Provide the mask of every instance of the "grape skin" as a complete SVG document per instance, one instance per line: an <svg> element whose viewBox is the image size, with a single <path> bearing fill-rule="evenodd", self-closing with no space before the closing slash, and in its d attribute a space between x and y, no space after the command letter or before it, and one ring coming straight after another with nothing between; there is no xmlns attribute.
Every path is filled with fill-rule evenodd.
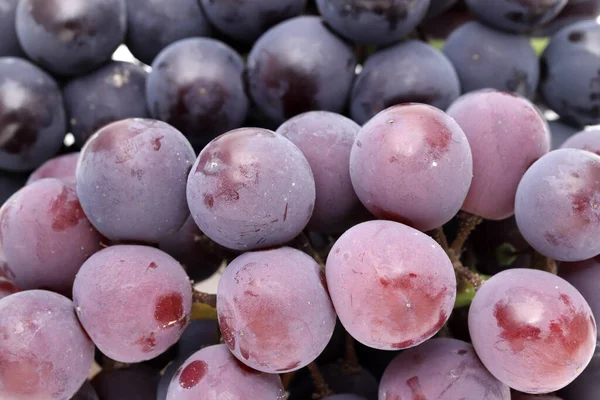
<svg viewBox="0 0 600 400"><path fill-rule="evenodd" d="M473 179L466 199L462 207L464 211L489 219L498 220L508 218L514 214L515 202L515 195L518 185L526 170L538 159L550 150L550 136L548 126L533 104L526 99L512 94L490 90L481 90L463 95L450 106L447 112L461 127L468 138L473 158Z"/></svg>
<svg viewBox="0 0 600 400"><path fill-rule="evenodd" d="M77 274L73 288L73 299L80 321L98 348L109 357L120 362L138 362L151 359L162 353L178 340L190 317L192 297L190 282L185 272L173 258L160 250L145 246L125 245L118 245L109 247L96 253L85 262Z"/></svg>
<svg viewBox="0 0 600 400"><path fill-rule="evenodd" d="M488 370L498 379L513 389L532 394L553 392L565 386L576 378L591 360L596 343L596 324L590 308L580 293L566 281L547 272L529 269L511 269L496 274L481 287L474 298L469 311L468 324L473 345L479 357Z"/></svg>
<svg viewBox="0 0 600 400"><path fill-rule="evenodd" d="M79 152L75 153L71 153L54 157L43 164L34 171L29 177L26 183L28 185L39 180L47 178L55 178L61 180L70 186L75 187L75 173L77 164L79 157Z"/></svg>
<svg viewBox="0 0 600 400"><path fill-rule="evenodd" d="M83 212L74 189L66 183L56 179L48 178L36 182L23 188L11 197L0 209L0 245L7 263L9 273L19 287L26 289L48 288L62 293L70 291L75 275L85 260L101 248L101 236L93 227Z"/></svg>
<svg viewBox="0 0 600 400"><path fill-rule="evenodd" d="M452 7L458 0L431 0L429 8L427 13L425 17L425 20L436 17Z"/></svg>
<svg viewBox="0 0 600 400"><path fill-rule="evenodd" d="M466 0L466 3L472 13L478 17L481 21L493 26L498 29L519 33L527 32L550 21L560 13L569 0L546 0L542 1L534 0L521 0L517 1L511 0Z"/></svg>
<svg viewBox="0 0 600 400"><path fill-rule="evenodd" d="M400 223L389 221L370 221L355 226L342 235L334 245L327 260L326 272L328 289L340 321L354 338L367 346L384 350L397 350L416 346L433 336L446 322L453 308L456 294L456 280L451 262L441 247L427 235Z"/></svg>
<svg viewBox="0 0 600 400"><path fill-rule="evenodd" d="M192 216L202 232L221 245L234 250L250 250L284 244L298 235L311 218L315 201L315 183L308 161L294 144L280 135L268 130L257 128L243 128L221 135L202 150L188 178L187 197Z"/></svg>
<svg viewBox="0 0 600 400"><path fill-rule="evenodd" d="M39 290L31 290L10 295L0 301L0 331L3 335L0 341L0 397L4 399L17 400L68 400L75 394L84 382L91 368L94 355L94 346L79 324L75 315L72 302L67 298L55 293Z"/></svg>
<svg viewBox="0 0 600 400"><path fill-rule="evenodd" d="M387 368L381 380L379 391L379 400L399 398L450 400L462 399L485 400L511 400L510 388L503 384L491 375L479 360L473 348L469 343L454 339L439 338L432 339L417 347L407 350L396 357Z"/></svg>
<svg viewBox="0 0 600 400"><path fill-rule="evenodd" d="M555 260L566 261L580 261L600 254L600 243L597 239L600 234L600 156L588 151L577 149L559 149L549 153L534 163L525 174L518 187L515 204L515 214L519 230L530 245L540 253Z"/></svg>
<svg viewBox="0 0 600 400"><path fill-rule="evenodd" d="M170 384L167 396L167 400L215 400L227 398L233 400L254 399L277 400L284 400L286 396L279 376L260 372L247 367L231 355L226 345L221 344L207 347L195 353L177 371Z"/></svg>
<svg viewBox="0 0 600 400"><path fill-rule="evenodd" d="M171 0L167 2L158 0L126 0L127 12L127 31L125 43L133 55L145 64L150 65L161 50L179 40L191 37L201 37L210 36L213 30L197 0Z"/></svg>
<svg viewBox="0 0 600 400"><path fill-rule="evenodd" d="M187 176L195 158L194 151L189 143L181 133L164 122L146 119L126 119L107 125L91 137L82 150L76 172L77 192L84 211L92 223L103 235L112 240L129 240L153 243L181 228L189 215L185 194Z"/></svg>
<svg viewBox="0 0 600 400"><path fill-rule="evenodd" d="M431 106L420 104L406 104L392 107L381 112L362 127L356 138L350 157L350 174L355 191L365 207L379 218L398 221L423 231L434 229L449 221L460 209L468 192L472 176L472 155L467 138L457 123L441 111Z"/></svg>
<svg viewBox="0 0 600 400"><path fill-rule="evenodd" d="M561 263L559 268L560 276L566 280L578 290L588 303L596 320L600 320L600 292L597 287L600 287L600 263L597 257L583 261L570 263Z"/></svg>
<svg viewBox="0 0 600 400"><path fill-rule="evenodd" d="M302 152L309 162L315 180L316 190L316 198L314 211L307 227L313 231L326 232L342 232L350 226L360 204L353 188L348 167L351 149L360 126L351 120L339 114L325 111L313 111L299 115L288 120L278 128L277 132L293 142Z"/></svg>
<svg viewBox="0 0 600 400"><path fill-rule="evenodd" d="M219 1L207 0L199 0L210 21L222 32L236 40L247 43L253 43L268 29L280 22L299 15L303 12L308 0L280 0L276 1L268 0L223 0Z"/></svg>
<svg viewBox="0 0 600 400"><path fill-rule="evenodd" d="M89 381L86 380L85 382L78 391L70 400L100 400L94 388Z"/></svg>
<svg viewBox="0 0 600 400"><path fill-rule="evenodd" d="M575 134L570 137L562 144L561 148L573 148L586 150L600 156L600 130L595 129L593 130L587 130L579 132Z"/></svg>
<svg viewBox="0 0 600 400"><path fill-rule="evenodd" d="M256 106L271 120L280 123L296 115L313 110L341 112L345 106L355 74L356 59L349 45L328 30L320 18L315 16L302 16L285 21L268 30L254 45L249 55L247 63L247 80L250 94Z"/></svg>
<svg viewBox="0 0 600 400"><path fill-rule="evenodd" d="M430 0L424 0L418 1L402 0L390 2L385 0L349 0L345 1L327 0L316 0L316 4L323 19L339 34L358 43L374 45L385 45L398 41L411 32L423 19L429 8Z"/></svg>
<svg viewBox="0 0 600 400"><path fill-rule="evenodd" d="M495 30L477 22L468 22L454 30L448 38L443 49L444 54L449 58L458 73L463 93L485 88L490 88L517 93L530 99L534 95L538 85L539 75L539 61L528 37L510 34Z"/></svg>
<svg viewBox="0 0 600 400"><path fill-rule="evenodd" d="M229 264L220 280L217 292L217 309L219 324L224 341L235 357L250 367L260 371L271 373L282 373L300 369L312 362L325 348L333 334L336 320L334 311L325 286L325 277L318 264L310 257L301 251L286 247L277 249L257 252L248 252L236 258Z"/></svg>
<svg viewBox="0 0 600 400"><path fill-rule="evenodd" d="M570 123L579 126L592 125L600 123L600 96L596 84L599 72L597 66L600 62L600 56L597 51L597 44L600 39L600 25L594 20L586 20L566 27L553 35L540 60L542 71L540 91L545 101L561 118Z"/></svg>
<svg viewBox="0 0 600 400"><path fill-rule="evenodd" d="M77 147L82 147L85 143L96 131L109 123L123 119L136 117L141 118L149 117L145 99L145 86L148 73L141 67L134 64L123 62L112 62L86 75L75 77L66 84L63 90L67 114L69 115L70 132L74 135Z"/></svg>
<svg viewBox="0 0 600 400"><path fill-rule="evenodd" d="M0 9L0 36L2 39L0 42L0 57L8 56L15 57L23 57L24 54L17 37L15 26L16 11L19 0L2 0L2 6Z"/></svg>
<svg viewBox="0 0 600 400"><path fill-rule="evenodd" d="M57 153L62 145L66 130L65 114L62 97L57 84L51 76L33 64L23 59L10 57L0 57L0 132L5 132L0 143L0 169L11 171L30 171L37 167Z"/></svg>
<svg viewBox="0 0 600 400"><path fill-rule="evenodd" d="M21 0L17 8L16 17L16 29L19 41L27 55L37 64L59 75L77 75L91 71L110 59L113 52L123 41L126 28L126 9L124 0Z"/></svg>
<svg viewBox="0 0 600 400"><path fill-rule="evenodd" d="M248 109L248 100L245 93L242 76L244 65L242 58L230 47L216 40L205 38L190 38L174 42L159 53L151 65L153 69L147 80L146 89L146 101L151 114L154 118L167 122L182 132L190 141L195 148L199 148L209 140L232 129L240 127L245 119Z"/></svg>
<svg viewBox="0 0 600 400"><path fill-rule="evenodd" d="M159 372L141 364L137 364L129 367L114 369L106 369L97 374L91 382L98 394L99 400L155 400L157 396L158 383L160 378Z"/></svg>

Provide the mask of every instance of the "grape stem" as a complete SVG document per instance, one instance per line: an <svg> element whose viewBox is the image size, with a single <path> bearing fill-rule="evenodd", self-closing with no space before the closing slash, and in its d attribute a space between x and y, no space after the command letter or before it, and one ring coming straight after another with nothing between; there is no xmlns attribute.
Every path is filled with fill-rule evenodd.
<svg viewBox="0 0 600 400"><path fill-rule="evenodd" d="M547 257L542 255L534 250L532 253L532 268L548 272L556 275L558 272L557 263L553 260Z"/></svg>
<svg viewBox="0 0 600 400"><path fill-rule="evenodd" d="M216 308L217 304L217 298L216 294L210 294L198 291L199 290L193 289L193 292L192 297L193 303L204 304L208 305L214 308Z"/></svg>
<svg viewBox="0 0 600 400"><path fill-rule="evenodd" d="M345 344L345 354L344 361L342 367L342 372L349 374L355 374L360 372L360 367L355 347L355 339L346 331Z"/></svg>
<svg viewBox="0 0 600 400"><path fill-rule="evenodd" d="M456 253L459 258L463 250L465 244L468 238L474 229L483 221L482 217L462 211L458 214L460 222L457 235L449 248Z"/></svg>
<svg viewBox="0 0 600 400"><path fill-rule="evenodd" d="M120 362L112 359L103 354L102 355L102 369L107 370L113 370L118 369L127 368L132 364Z"/></svg>
<svg viewBox="0 0 600 400"><path fill-rule="evenodd" d="M317 364L314 361L307 365L307 369L308 369L310 373L315 387L319 396L323 398L330 396L334 394L332 390L329 387L327 383L318 368Z"/></svg>
<svg viewBox="0 0 600 400"><path fill-rule="evenodd" d="M288 372L281 375L282 383L283 386L286 391L287 391L292 381L296 374L296 371L290 371L292 372Z"/></svg>

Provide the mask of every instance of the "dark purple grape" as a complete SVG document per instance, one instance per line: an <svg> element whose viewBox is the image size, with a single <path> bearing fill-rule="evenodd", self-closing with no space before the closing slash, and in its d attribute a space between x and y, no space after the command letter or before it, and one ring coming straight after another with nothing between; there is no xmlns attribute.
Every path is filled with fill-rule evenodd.
<svg viewBox="0 0 600 400"><path fill-rule="evenodd" d="M163 371L157 386L156 400L166 400L167 396L168 389L172 379L179 370L182 365L186 362L187 358L197 351L197 350L191 354L184 357L180 357L172 361L164 371ZM148 400L154 400L153 398Z"/></svg>
<svg viewBox="0 0 600 400"><path fill-rule="evenodd" d="M20 173L16 173L1 171L0 174L0 206L11 196L17 191L24 186L28 178L27 174Z"/></svg>
<svg viewBox="0 0 600 400"><path fill-rule="evenodd" d="M347 396L354 396L347 400L352 400L356 399L361 400L377 400L378 386L378 380L364 368L360 367L356 370L346 370L341 361L336 363L319 366L320 372L331 390L335 393L343 393ZM303 400L310 399L313 393L317 393L318 389L315 386L312 378L309 373L303 373L302 370L297 372L298 377L291 382L289 387L290 395L288 400ZM334 396L333 400L338 400Z"/></svg>
<svg viewBox="0 0 600 400"><path fill-rule="evenodd" d="M600 40L600 25L594 20L577 23L564 28L554 35L542 56L541 92L546 102L561 118L570 123L581 126L598 124L600 120L600 88L597 84L600 80L600 54L597 50L597 44Z"/></svg>
<svg viewBox="0 0 600 400"><path fill-rule="evenodd" d="M24 59L8 57L0 57L0 169L5 169L11 171L26 171L34 169L57 153L62 146L66 131L65 113L61 94L57 84L52 77L34 65Z"/></svg>
<svg viewBox="0 0 600 400"><path fill-rule="evenodd" d="M203 37L211 35L212 29L200 5L198 0L171 0L167 1L157 0L126 0L127 12L127 31L125 43L133 55L144 63L150 65L161 50L179 40L191 37Z"/></svg>
<svg viewBox="0 0 600 400"><path fill-rule="evenodd" d="M568 0L567 4L557 16L548 23L542 26L534 31L535 36L546 37L552 36L561 29L569 25L585 20L596 18L600 15L600 0Z"/></svg>
<svg viewBox="0 0 600 400"><path fill-rule="evenodd" d="M565 280L547 272L530 269L511 269L496 274L479 289L474 298L469 311L468 324L474 348L486 368L499 380L513 389L532 394L553 392L569 384L585 369L593 356L597 334L596 325L591 309L580 293Z"/></svg>
<svg viewBox="0 0 600 400"><path fill-rule="evenodd" d="M74 188L57 179L43 179L25 187L12 196L0 209L0 247L8 265L9 274L16 284L24 289L48 288L62 293L69 292L76 274L85 260L101 248L101 236L93 227L81 208Z"/></svg>
<svg viewBox="0 0 600 400"><path fill-rule="evenodd" d="M105 125L118 120L135 117L144 118L149 116L146 106L145 93L146 80L148 73L141 67L131 63L121 62L112 62L86 75L77 77L69 81L63 89L63 93L70 126L70 132L74 135L76 144L80 147L84 145L91 135Z"/></svg>
<svg viewBox="0 0 600 400"><path fill-rule="evenodd" d="M430 2L429 0L397 0L393 1L385 0L316 0L319 11L324 19L336 32L345 37L362 44L381 45L389 44L400 40L412 31L424 18L428 10Z"/></svg>
<svg viewBox="0 0 600 400"><path fill-rule="evenodd" d="M113 52L123 41L126 28L126 9L124 0L20 0L16 16L16 29L19 40L24 50L33 61L52 72L61 75L74 75L89 72L110 59Z"/></svg>
<svg viewBox="0 0 600 400"><path fill-rule="evenodd" d="M481 21L500 29L518 33L527 32L548 22L555 18L568 2L568 0L466 0L466 3L472 13L474 13Z"/></svg>
<svg viewBox="0 0 600 400"><path fill-rule="evenodd" d="M282 373L300 369L314 361L327 345L333 333L336 321L334 310L325 285L325 276L317 263L309 256L298 250L287 247L282 247L274 250L248 252L238 257L229 264L219 282L217 294L217 310L220 329L224 341L235 357L250 367L267 373Z"/></svg>
<svg viewBox="0 0 600 400"><path fill-rule="evenodd" d="M350 174L355 191L365 207L377 217L397 221L424 231L437 228L451 220L461 208L470 186L473 174L471 150L464 132L454 120L437 108L422 104L405 104L391 107L378 114L363 126L356 138L350 157Z"/></svg>
<svg viewBox="0 0 600 400"><path fill-rule="evenodd" d="M377 52L368 58L352 89L350 111L352 117L358 124L363 124L384 109L397 104L413 102L429 104L441 109L447 108L460 94L460 85L457 73L448 58L441 52L425 43L418 41L410 40L397 45Z"/></svg>
<svg viewBox="0 0 600 400"><path fill-rule="evenodd" d="M588 303L593 313L596 320L600 322L600 290L597 289L600 287L600 257L572 263L565 262L561 263L559 268L560 276L566 280L578 290Z"/></svg>
<svg viewBox="0 0 600 400"><path fill-rule="evenodd" d="M313 231L332 233L339 233L344 231L352 225L360 206L360 202L354 191L348 167L351 149L360 126L351 120L339 114L323 111L313 111L296 116L287 121L277 129L277 133L281 134L293 142L303 152L309 163L315 180L316 190L316 198L314 211L307 228Z"/></svg>
<svg viewBox="0 0 600 400"><path fill-rule="evenodd" d="M270 247L283 244L295 238L305 227L312 215L315 202L315 183L310 166L300 149L281 135L267 130L256 128L243 128L223 134L211 142L200 154L190 173L187 186L187 200L193 218L203 232L214 241L225 247L236 250L248 250Z"/></svg>
<svg viewBox="0 0 600 400"><path fill-rule="evenodd" d="M86 380L85 382L79 390L70 400L100 400L94 388L89 381ZM151 400L153 399L148 399Z"/></svg>
<svg viewBox="0 0 600 400"><path fill-rule="evenodd" d="M17 37L15 26L16 11L19 0L1 0L0 5L0 57L10 56L19 57L23 57L24 55L23 51Z"/></svg>
<svg viewBox="0 0 600 400"><path fill-rule="evenodd" d="M281 122L303 112L314 110L341 112L345 107L355 73L356 59L349 45L344 42L328 30L319 17L313 16L304 16L291 19L279 24L267 31L255 44L248 58L247 79L250 93L257 107L274 121Z"/></svg>
<svg viewBox="0 0 600 400"><path fill-rule="evenodd" d="M526 172L518 186L515 202L515 216L519 229L529 244L544 256L561 261L579 261L600 255L600 241L596 240L600 233L600 156L585 150L567 148L552 151L535 162Z"/></svg>
<svg viewBox="0 0 600 400"><path fill-rule="evenodd" d="M58 294L41 290L31 290L10 295L0 301L0 330L1 334L0 347L0 398L8 400L66 400L71 398L86 380L92 366L94 354L94 346L77 320L73 307L73 303L67 298Z"/></svg>
<svg viewBox="0 0 600 400"><path fill-rule="evenodd" d="M216 272L223 260L216 254L212 254L207 251L205 238L192 217L190 216L178 231L162 238L158 244L160 249L164 251L173 257L182 264L191 279L195 281L201 281L208 278Z"/></svg>
<svg viewBox="0 0 600 400"><path fill-rule="evenodd" d="M560 120L547 122L550 130L551 136L552 151L553 150L560 148L567 139L579 131L579 129L568 124Z"/></svg>
<svg viewBox="0 0 600 400"><path fill-rule="evenodd" d="M283 21L297 16L302 13L308 0L199 0L209 20L223 33L241 42L252 43L258 39L260 35L273 26Z"/></svg>
<svg viewBox="0 0 600 400"><path fill-rule="evenodd" d="M75 182L76 168L80 154L78 153L71 153L55 157L49 160L36 169L29 177L26 183L28 185L39 180L47 178L54 178L59 179L72 186L75 187Z"/></svg>
<svg viewBox="0 0 600 400"><path fill-rule="evenodd" d="M188 277L177 261L165 253L152 247L128 245L118 245L109 247L95 254L85 262L78 273L73 286L73 299L79 319L86 330L100 351L112 359L123 362L138 362L151 359L161 354L179 339L190 318L192 298L191 287Z"/></svg>
<svg viewBox="0 0 600 400"><path fill-rule="evenodd" d="M458 0L430 0L430 5L427 13L425 17L425 20L436 17L451 8Z"/></svg>
<svg viewBox="0 0 600 400"><path fill-rule="evenodd" d="M510 389L490 374L478 358L472 346L468 343L454 339L432 339L417 347L403 352L394 359L386 370L382 378L379 389L379 399L403 399L424 400L428 399L445 400L470 399L485 400L511 400Z"/></svg>
<svg viewBox="0 0 600 400"><path fill-rule="evenodd" d="M191 38L175 42L160 52L152 64L153 69L147 80L146 93L148 106L153 117L165 121L181 131L196 148L209 140L241 125L245 118L248 107L248 101L244 92L242 77L244 66L243 60L233 49L218 41L206 38Z"/></svg>
<svg viewBox="0 0 600 400"><path fill-rule="evenodd" d="M445 44L443 51L453 64L458 74L463 93L481 89L488 88L517 93L526 97L532 97L536 90L539 78L539 63L537 55L531 45L528 37L506 33L492 29L477 22L468 22L457 29L449 36Z"/></svg>
<svg viewBox="0 0 600 400"><path fill-rule="evenodd" d="M157 391L160 375L158 371L143 365L138 364L132 366L118 369L108 370L103 370L93 378L92 384L98 395L99 400L153 400L157 399Z"/></svg>
<svg viewBox="0 0 600 400"><path fill-rule="evenodd" d="M284 400L286 396L279 375L263 373L252 369L243 364L233 357L225 345L221 344L205 348L192 355L175 374L168 389L167 400L231 399L274 400Z"/></svg>
<svg viewBox="0 0 600 400"><path fill-rule="evenodd" d="M178 356L186 358L190 356L202 348L218 343L220 337L218 323L216 320L195 320L190 322L183 332L176 346L177 346Z"/></svg>
<svg viewBox="0 0 600 400"><path fill-rule="evenodd" d="M83 208L91 222L103 235L112 240L129 240L156 243L162 238L180 229L189 215L185 194L187 177L195 158L194 151L184 136L178 131L166 123L148 119L126 119L107 125L90 138L81 152L76 174L77 192Z"/></svg>

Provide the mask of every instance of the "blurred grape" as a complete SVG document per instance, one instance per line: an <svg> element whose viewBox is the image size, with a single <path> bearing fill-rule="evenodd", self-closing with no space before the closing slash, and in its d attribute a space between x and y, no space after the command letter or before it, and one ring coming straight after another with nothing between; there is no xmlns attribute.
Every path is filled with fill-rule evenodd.
<svg viewBox="0 0 600 400"><path fill-rule="evenodd" d="M157 371L139 364L128 367L102 371L93 378L92 384L97 392L99 400L155 400L157 395L157 388L160 375Z"/></svg>
<svg viewBox="0 0 600 400"><path fill-rule="evenodd" d="M75 153L71 153L57 156L49 160L36 169L29 177L26 183L27 185L46 178L54 178L59 179L70 186L75 187L75 173L77 164L79 157L79 152Z"/></svg>

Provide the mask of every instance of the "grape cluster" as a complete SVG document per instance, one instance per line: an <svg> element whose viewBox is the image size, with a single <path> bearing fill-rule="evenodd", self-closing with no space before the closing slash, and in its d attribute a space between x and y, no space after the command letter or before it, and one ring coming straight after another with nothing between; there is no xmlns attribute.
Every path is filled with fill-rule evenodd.
<svg viewBox="0 0 600 400"><path fill-rule="evenodd" d="M600 354L596 321L600 316L600 21L600 0L0 0L0 400L599 400Z"/></svg>

